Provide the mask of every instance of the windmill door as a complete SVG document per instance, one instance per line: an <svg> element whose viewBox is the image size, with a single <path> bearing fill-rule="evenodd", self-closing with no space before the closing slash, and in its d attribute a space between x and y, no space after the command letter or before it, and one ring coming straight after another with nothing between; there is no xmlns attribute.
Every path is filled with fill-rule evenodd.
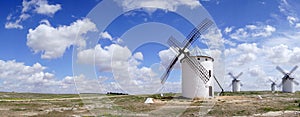
<svg viewBox="0 0 300 117"><path fill-rule="evenodd" d="M213 86L209 86L209 96L213 96L213 95L212 92L213 94L212 87Z"/></svg>

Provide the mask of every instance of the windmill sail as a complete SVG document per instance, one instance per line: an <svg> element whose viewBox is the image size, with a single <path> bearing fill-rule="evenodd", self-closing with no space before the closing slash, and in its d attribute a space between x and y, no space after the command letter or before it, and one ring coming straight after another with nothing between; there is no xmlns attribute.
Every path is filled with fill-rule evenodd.
<svg viewBox="0 0 300 117"><path fill-rule="evenodd" d="M171 71L178 59L181 54L179 54L179 55L172 59L171 63L169 65L164 73L161 78L161 83L164 84L168 77Z"/></svg>
<svg viewBox="0 0 300 117"><path fill-rule="evenodd" d="M170 47L177 52L180 52L178 51L182 48L182 44L178 41L172 36L168 39L168 41L167 42Z"/></svg>
<svg viewBox="0 0 300 117"><path fill-rule="evenodd" d="M278 66L275 68L283 74L286 75L285 71L281 68Z"/></svg>
<svg viewBox="0 0 300 117"><path fill-rule="evenodd" d="M297 85L299 85L299 82L298 82L294 80L291 81Z"/></svg>
<svg viewBox="0 0 300 117"><path fill-rule="evenodd" d="M196 39L200 37L200 35L206 31L213 23L212 21L206 18L206 19L201 22L197 27L192 30L192 32L188 35L186 39L183 43L184 44L182 49L180 49L181 45L179 42L175 41L174 41L173 37L170 38L168 42L172 49L175 49L178 53L172 60L164 73L161 78L161 83L164 84L168 77L171 71L175 64L178 60L181 55L184 54L185 49L189 47ZM198 71L202 72L205 70L199 70ZM195 65L194 63L193 65ZM205 79L204 81L206 81Z"/></svg>
<svg viewBox="0 0 300 117"><path fill-rule="evenodd" d="M298 67L297 65L288 73L290 74L294 72Z"/></svg>
<svg viewBox="0 0 300 117"><path fill-rule="evenodd" d="M184 49L188 48L191 44L192 43L198 38L199 38L199 36L207 30L213 23L212 21L206 18L207 19L205 19L194 29L192 31L187 37L186 39L188 40L184 40L183 44L186 46L182 49Z"/></svg>
<svg viewBox="0 0 300 117"><path fill-rule="evenodd" d="M209 76L208 78L209 74L208 72L195 58L188 56L190 55L186 55L187 59L188 59L187 61L190 66L191 66L195 73L199 75L199 77L204 81L202 82L207 83L209 80Z"/></svg>
<svg viewBox="0 0 300 117"><path fill-rule="evenodd" d="M290 72L284 72L286 71L281 68L282 67L276 66L276 69L281 72L284 76L282 78L282 82L277 86L279 87L283 86L282 88L283 92L294 92L292 88L288 88L288 87L293 84L291 84L289 83L294 83L294 84L299 85L299 84L298 82L294 80L295 79L289 76L299 67L297 65L293 67Z"/></svg>
<svg viewBox="0 0 300 117"><path fill-rule="evenodd" d="M239 81L241 80L237 79L244 73L242 72L237 75L238 76L233 75L230 71L228 74L229 75L233 78L231 85L230 83L230 88L232 85L232 88L233 92L237 92L240 91L239 87L244 85L240 82Z"/></svg>
<svg viewBox="0 0 300 117"><path fill-rule="evenodd" d="M235 76L230 72L227 74L229 75L235 80L236 80L244 73L242 72L240 73L236 76Z"/></svg>

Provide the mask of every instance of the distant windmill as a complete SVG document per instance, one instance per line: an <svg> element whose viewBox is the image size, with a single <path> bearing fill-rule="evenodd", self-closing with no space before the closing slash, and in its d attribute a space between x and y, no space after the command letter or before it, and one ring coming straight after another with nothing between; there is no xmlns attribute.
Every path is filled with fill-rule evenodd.
<svg viewBox="0 0 300 117"><path fill-rule="evenodd" d="M276 91L276 87L277 83L276 84L277 80L272 80L274 79L269 78L269 80L271 83L271 91L274 92Z"/></svg>
<svg viewBox="0 0 300 117"><path fill-rule="evenodd" d="M278 70L285 76L282 77L282 81L280 85L279 86L279 87L282 86L282 92L286 92L293 93L295 92L293 85L294 84L299 85L299 83L294 80L295 79L289 76L299 67L297 65L289 72L288 73L283 70L283 69L278 66L275 68Z"/></svg>
<svg viewBox="0 0 300 117"><path fill-rule="evenodd" d="M189 52L188 53L188 49L194 41L200 37L200 35L204 33L213 23L210 19L205 19L187 36L186 40L182 43L179 42L172 37L168 40L168 43L171 47L177 54L170 63L166 70L162 76L161 79L161 83L164 84L176 62L178 61L180 56L183 55L185 56L180 61L182 64L182 96L185 97L189 98L202 97L206 98L215 96L214 95L213 88L213 81L211 77L214 77L215 80L217 80L213 75L213 63L214 59L210 57L206 56L191 56ZM222 88L218 82L217 82L220 87Z"/></svg>
<svg viewBox="0 0 300 117"><path fill-rule="evenodd" d="M230 75L233 79L231 84L229 85L232 86L232 92L240 92L240 87L243 85L238 78L244 73L242 71L239 75L235 76L230 72L227 74Z"/></svg>

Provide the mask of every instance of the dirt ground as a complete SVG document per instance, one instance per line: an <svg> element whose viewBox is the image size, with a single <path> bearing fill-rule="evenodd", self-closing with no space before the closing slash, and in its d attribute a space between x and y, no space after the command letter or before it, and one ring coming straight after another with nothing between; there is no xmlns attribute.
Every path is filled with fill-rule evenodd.
<svg viewBox="0 0 300 117"><path fill-rule="evenodd" d="M269 92L246 92L234 93L228 92L223 95L225 96L220 96L210 99L187 99L180 97L180 94L167 94L163 97L156 95L142 95L138 96L126 95L120 95L88 94L84 95L64 94L44 94L22 93L0 93L0 116L29 116L38 117L42 116L61 117L74 117L103 116L157 116L155 117L164 116L180 116L184 117L203 116L296 116L294 117L300 116L300 92L292 93L283 93L277 92L273 93ZM144 101L149 97L154 98L154 104L145 104Z"/></svg>
<svg viewBox="0 0 300 117"><path fill-rule="evenodd" d="M273 93L269 92L241 92L239 93L225 93L226 96L220 96L215 98L216 102L214 106L207 115L211 116L296 116L294 117L300 116L300 92L294 93L283 93L277 92Z"/></svg>
<svg viewBox="0 0 300 117"><path fill-rule="evenodd" d="M32 94L32 97L27 94L21 95L23 94L9 93L0 93L0 115L1 117L5 117L12 116L12 117L17 116L59 116L89 116L91 115L87 109L83 107L83 104L81 100L78 95L72 95L72 97L59 97L61 96L56 97L56 95L52 95L48 97L44 95L48 95L46 94L40 95L36 94ZM30 97L24 97L24 95L28 95Z"/></svg>

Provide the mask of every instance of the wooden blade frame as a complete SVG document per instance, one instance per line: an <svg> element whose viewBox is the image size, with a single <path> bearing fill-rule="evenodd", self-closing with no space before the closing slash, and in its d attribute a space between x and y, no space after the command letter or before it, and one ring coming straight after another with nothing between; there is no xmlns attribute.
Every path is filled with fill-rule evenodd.
<svg viewBox="0 0 300 117"><path fill-rule="evenodd" d="M209 81L210 77L209 79L209 72L202 66L200 62L198 62L195 58L191 57L190 56L185 54L186 58L188 59L187 62L193 70L198 76L198 77L202 79L205 84Z"/></svg>
<svg viewBox="0 0 300 117"><path fill-rule="evenodd" d="M168 77L175 64L178 60L179 56L181 56L186 48L190 47L194 41L200 37L200 35L204 33L213 23L212 21L206 18L206 19L203 20L197 27L193 29L189 35L188 35L186 39L183 43L183 45L184 45L182 49L177 49L178 53L175 57L175 59L174 57L164 73L161 78L161 83L164 84ZM181 44L180 44L176 42L171 39L170 42L174 44L175 44L180 47Z"/></svg>

